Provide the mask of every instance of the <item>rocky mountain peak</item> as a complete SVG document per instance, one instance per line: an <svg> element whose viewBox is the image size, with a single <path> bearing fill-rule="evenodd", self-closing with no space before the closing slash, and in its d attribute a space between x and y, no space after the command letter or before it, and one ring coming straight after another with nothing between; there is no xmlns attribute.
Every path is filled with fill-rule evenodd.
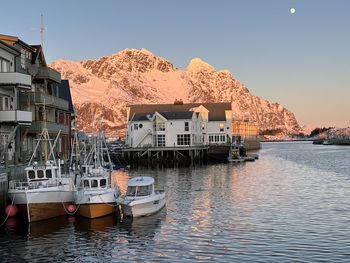
<svg viewBox="0 0 350 263"><path fill-rule="evenodd" d="M199 58L193 58L190 62L188 66L187 67L187 71L191 73L196 73L202 71L208 72L212 72L215 71L215 68L206 62L202 60Z"/></svg>
<svg viewBox="0 0 350 263"><path fill-rule="evenodd" d="M115 54L95 60L76 62L61 60L55 62L50 66L61 72L63 79L70 79L72 98L78 112L78 128L83 129L89 132L92 128L91 120L95 118L104 119L104 127L109 134L121 136L126 132L126 104L161 103L170 103L176 99L181 99L185 102L222 102L231 101L235 120L241 120L248 119L257 123L262 130L277 130L286 133L299 133L301 129L293 113L277 103L273 103L251 94L248 89L227 70L216 71L214 67L199 58L192 59L186 70L177 70L172 63L165 59L157 56L145 49L126 49Z"/></svg>

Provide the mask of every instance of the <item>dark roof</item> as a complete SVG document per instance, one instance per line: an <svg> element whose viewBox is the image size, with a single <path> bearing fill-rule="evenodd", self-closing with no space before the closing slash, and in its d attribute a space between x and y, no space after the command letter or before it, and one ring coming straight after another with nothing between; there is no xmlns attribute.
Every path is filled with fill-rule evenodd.
<svg viewBox="0 0 350 263"><path fill-rule="evenodd" d="M193 113L192 111L182 111L178 112L159 112L162 116L168 120L183 119L192 119Z"/></svg>
<svg viewBox="0 0 350 263"><path fill-rule="evenodd" d="M34 64L35 64L39 56L41 56L42 64L44 66L46 66L46 61L44 56L43 49L41 45L31 45L31 47L35 49L35 53L34 51L32 55L32 59L31 63Z"/></svg>
<svg viewBox="0 0 350 263"><path fill-rule="evenodd" d="M142 114L153 112L151 113L158 112L187 112L194 108L198 107L201 105L208 109L209 113L209 121L225 121L226 117L225 110L232 110L231 102L223 102L221 103L198 103L176 104L143 104L129 105L130 109L129 116L130 121L134 114L139 114L144 113Z"/></svg>
<svg viewBox="0 0 350 263"><path fill-rule="evenodd" d="M159 112L160 116L161 115L168 120L183 119L190 119L192 118L193 112L191 111L185 111L181 112ZM145 113L136 113L134 114L136 115L130 116L130 120L135 121L140 121L149 120L149 117L153 117L153 116L155 112L147 112Z"/></svg>
<svg viewBox="0 0 350 263"><path fill-rule="evenodd" d="M74 113L74 111L71 94L70 90L69 81L67 80L62 80L60 84L59 85L59 97L67 101L68 101L68 110L70 113Z"/></svg>

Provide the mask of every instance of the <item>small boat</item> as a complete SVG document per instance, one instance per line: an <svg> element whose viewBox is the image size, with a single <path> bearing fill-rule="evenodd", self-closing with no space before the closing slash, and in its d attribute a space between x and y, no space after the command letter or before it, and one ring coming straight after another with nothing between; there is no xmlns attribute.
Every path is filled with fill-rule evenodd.
<svg viewBox="0 0 350 263"><path fill-rule="evenodd" d="M154 191L154 180L152 177L144 176L142 177L137 177L133 178L128 181L127 194L123 197L119 197L117 202L121 205L123 216L130 217L137 217L150 215L155 213L162 209L165 205L165 191Z"/></svg>
<svg viewBox="0 0 350 263"><path fill-rule="evenodd" d="M94 142L89 153L82 166L82 175L80 180L80 184L76 193L75 200L79 215L88 218L97 218L111 214L116 211L117 204L116 203L116 199L119 195L119 188L115 185L111 185L111 169L106 167L112 167L108 151L106 146L104 137L101 133L93 137ZM108 157L108 164L104 160L104 150L108 152L106 154Z"/></svg>
<svg viewBox="0 0 350 263"><path fill-rule="evenodd" d="M28 164L25 170L26 181L21 181L13 180L9 182L9 187L8 194L13 203L17 206L20 214L23 218L28 220L28 222L32 222L51 218L66 214L66 209L74 200L74 196L75 188L73 176L72 174L61 174L60 160L56 160L48 130L44 128L39 138L34 151ZM43 154L38 150L41 143L45 151L44 162L40 163L36 161L33 161L38 154ZM50 152L48 152L47 145L49 145Z"/></svg>
<svg viewBox="0 0 350 263"><path fill-rule="evenodd" d="M322 144L325 145L331 145L332 143L331 144L330 140L324 140Z"/></svg>

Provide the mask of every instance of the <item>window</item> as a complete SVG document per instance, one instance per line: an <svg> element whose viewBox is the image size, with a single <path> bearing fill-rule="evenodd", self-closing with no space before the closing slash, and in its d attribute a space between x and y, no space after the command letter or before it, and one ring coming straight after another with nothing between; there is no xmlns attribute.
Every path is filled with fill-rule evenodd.
<svg viewBox="0 0 350 263"><path fill-rule="evenodd" d="M106 186L106 179L101 179L100 182L100 186L101 188L105 188Z"/></svg>
<svg viewBox="0 0 350 263"><path fill-rule="evenodd" d="M221 142L225 142L225 135L221 135L220 138L221 136Z"/></svg>
<svg viewBox="0 0 350 263"><path fill-rule="evenodd" d="M137 191L137 196L147 196L151 194L151 188L152 186L150 185L148 186L138 186Z"/></svg>
<svg viewBox="0 0 350 263"><path fill-rule="evenodd" d="M26 51L23 49L21 49L21 67L22 69L26 69Z"/></svg>
<svg viewBox="0 0 350 263"><path fill-rule="evenodd" d="M35 172L32 170L31 169L28 173L29 180L30 179L35 179Z"/></svg>
<svg viewBox="0 0 350 263"><path fill-rule="evenodd" d="M223 132L224 130L224 124L222 123L220 123L219 128L220 128L220 132Z"/></svg>
<svg viewBox="0 0 350 263"><path fill-rule="evenodd" d="M0 58L0 72L10 72L10 61L6 60L2 58Z"/></svg>
<svg viewBox="0 0 350 263"><path fill-rule="evenodd" d="M177 137L177 145L190 145L191 143L191 139L190 134L178 134Z"/></svg>
<svg viewBox="0 0 350 263"><path fill-rule="evenodd" d="M134 130L138 130L138 124L136 122L134 125Z"/></svg>
<svg viewBox="0 0 350 263"><path fill-rule="evenodd" d="M206 129L205 128L205 124L203 123L200 125L202 126L202 130Z"/></svg>
<svg viewBox="0 0 350 263"><path fill-rule="evenodd" d="M153 124L154 127L153 127L155 131L165 131L165 121L160 118L157 115Z"/></svg>
<svg viewBox="0 0 350 263"><path fill-rule="evenodd" d="M184 125L185 125L184 128L185 131L189 131L189 122L185 122Z"/></svg>
<svg viewBox="0 0 350 263"><path fill-rule="evenodd" d="M44 178L44 171L42 170L38 170L37 173L38 178L40 179Z"/></svg>
<svg viewBox="0 0 350 263"><path fill-rule="evenodd" d="M135 196L136 192L136 186L130 186L127 188L127 192L126 195L129 196Z"/></svg>
<svg viewBox="0 0 350 263"><path fill-rule="evenodd" d="M165 135L163 134L157 134L159 135L154 135L153 140L154 138L154 146L157 147L165 147Z"/></svg>
<svg viewBox="0 0 350 263"><path fill-rule="evenodd" d="M48 178L52 178L52 174L51 170L46 170L46 177Z"/></svg>
<svg viewBox="0 0 350 263"><path fill-rule="evenodd" d="M89 180L85 180L83 181L84 185L84 188L89 188L90 187Z"/></svg>
<svg viewBox="0 0 350 263"><path fill-rule="evenodd" d="M96 179L92 179L94 180L91 180L91 188L97 188L98 186L98 181Z"/></svg>

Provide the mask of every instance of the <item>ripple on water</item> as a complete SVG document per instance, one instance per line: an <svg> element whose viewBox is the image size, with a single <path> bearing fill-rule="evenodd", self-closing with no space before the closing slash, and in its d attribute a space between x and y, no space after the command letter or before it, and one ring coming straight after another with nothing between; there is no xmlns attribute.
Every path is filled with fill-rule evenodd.
<svg viewBox="0 0 350 263"><path fill-rule="evenodd" d="M265 144L257 162L238 165L215 165L202 167L156 170L143 170L115 173L113 180L117 182L125 192L128 177L143 174L154 176L158 187L166 190L168 206L159 213L153 216L120 222L113 215L93 220L89 220L78 217L63 217L28 225L17 220L0 233L0 252L2 256L2 262L31 261L97 262L142 261L171 261L176 262L209 261L232 262L322 262L347 262L350 257L350 208L349 195L350 189L349 148L327 147L316 147L309 143L282 144Z"/></svg>

